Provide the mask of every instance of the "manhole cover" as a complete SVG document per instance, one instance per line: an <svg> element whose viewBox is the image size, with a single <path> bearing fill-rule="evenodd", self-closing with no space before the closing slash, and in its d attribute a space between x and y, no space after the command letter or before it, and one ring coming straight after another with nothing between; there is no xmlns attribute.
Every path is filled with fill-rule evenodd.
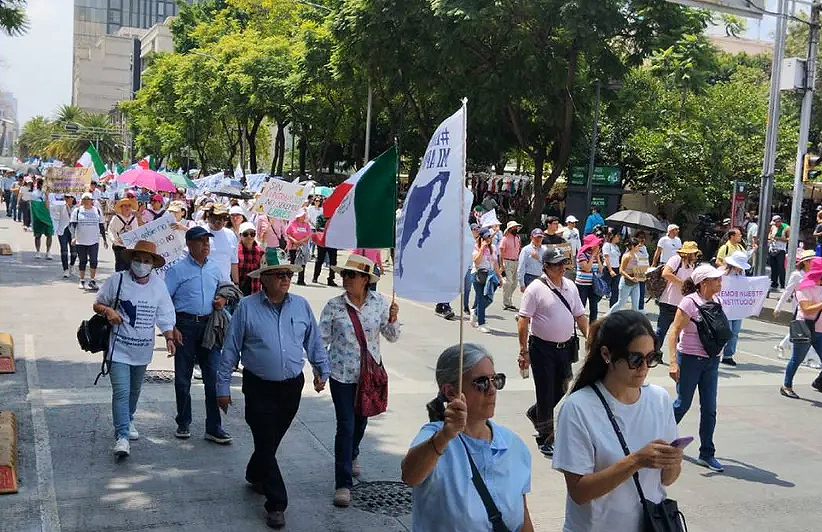
<svg viewBox="0 0 822 532"><path fill-rule="evenodd" d="M144 382L155 383L173 383L174 381L175 375L174 371L168 370L146 370L144 377Z"/></svg>
<svg viewBox="0 0 822 532"><path fill-rule="evenodd" d="M389 481L378 481L374 482L360 483L351 489L352 499L352 505L356 508L369 512L382 514L394 517L410 514L412 510L412 488L401 482Z"/></svg>

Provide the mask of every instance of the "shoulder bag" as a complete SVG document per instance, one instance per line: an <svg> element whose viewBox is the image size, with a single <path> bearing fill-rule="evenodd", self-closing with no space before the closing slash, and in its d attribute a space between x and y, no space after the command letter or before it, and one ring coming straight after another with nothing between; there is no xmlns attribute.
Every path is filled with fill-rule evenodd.
<svg viewBox="0 0 822 532"><path fill-rule="evenodd" d="M111 332L111 324L105 316L95 313L90 319L82 321L77 331L77 340L82 350L93 353L103 351L103 358L101 370L94 382L95 386L100 377L108 374L111 362L109 355L109 344ZM123 280L124 273L121 272L115 299L112 308L117 309Z"/></svg>
<svg viewBox="0 0 822 532"><path fill-rule="evenodd" d="M574 325L574 332L572 338L567 343L570 354L570 359L571 363L576 363L579 359L579 338L577 333L576 318L573 314L569 303L558 290L550 286L545 278L541 276L539 278L561 301L571 314Z"/></svg>
<svg viewBox="0 0 822 532"><path fill-rule="evenodd" d="M464 439L461 434L459 437L465 449L468 459L472 474L472 481L480 497L488 515L488 519L492 525L493 532L510 532L503 520L500 512L496 505L473 460Z"/></svg>
<svg viewBox="0 0 822 532"><path fill-rule="evenodd" d="M810 344L812 333L815 328L816 323L822 314L822 311L816 315L815 319L811 320L807 319L797 319L798 307L794 312L793 319L790 323L789 328L789 333L790 341L795 344Z"/></svg>
<svg viewBox="0 0 822 532"><path fill-rule="evenodd" d="M715 301L708 301L698 306L699 321L695 321L695 323L700 341L708 356L718 356L722 351L724 347L733 335L729 322L722 308L721 304ZM697 302L691 298L694 303Z"/></svg>
<svg viewBox="0 0 822 532"><path fill-rule="evenodd" d="M388 391L388 375L381 361L377 363L368 351L365 335L357 311L345 302L346 309L352 322L360 348L360 374L355 399L355 412L364 417L372 417L387 411Z"/></svg>
<svg viewBox="0 0 822 532"><path fill-rule="evenodd" d="M633 480L640 498L641 505L643 510L642 532L687 532L687 527L684 516L678 508L677 502L671 499L665 499L659 503L655 503L646 499L639 480L638 472L634 472ZM604 397L596 384L590 384L601 401L626 456L630 456L630 451L614 416Z"/></svg>

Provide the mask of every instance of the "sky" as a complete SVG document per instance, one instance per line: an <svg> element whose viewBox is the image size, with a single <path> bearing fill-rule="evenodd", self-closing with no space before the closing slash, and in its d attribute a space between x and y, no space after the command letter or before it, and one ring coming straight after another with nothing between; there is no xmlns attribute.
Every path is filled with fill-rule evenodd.
<svg viewBox="0 0 822 532"><path fill-rule="evenodd" d="M52 116L58 107L71 102L73 0L29 0L27 10L31 23L31 30L23 37L10 37L0 34L0 89L13 92L18 101L20 125L36 115ZM775 25L772 17L765 17L761 22L751 19L748 23L747 37L771 40ZM766 0L766 9L775 10L777 0Z"/></svg>

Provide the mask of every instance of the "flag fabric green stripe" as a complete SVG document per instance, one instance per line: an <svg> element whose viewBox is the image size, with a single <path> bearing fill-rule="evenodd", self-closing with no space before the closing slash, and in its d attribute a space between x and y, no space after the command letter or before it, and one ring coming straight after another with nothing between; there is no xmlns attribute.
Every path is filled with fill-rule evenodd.
<svg viewBox="0 0 822 532"><path fill-rule="evenodd" d="M93 167L97 177L103 176L107 170L98 152L92 143L90 144L87 151L90 155Z"/></svg>
<svg viewBox="0 0 822 532"><path fill-rule="evenodd" d="M353 191L354 195L354 208L356 215L356 238L358 247L367 248L392 248L395 244L395 212L397 205L396 196L398 158L396 145L375 159L372 165L358 181Z"/></svg>

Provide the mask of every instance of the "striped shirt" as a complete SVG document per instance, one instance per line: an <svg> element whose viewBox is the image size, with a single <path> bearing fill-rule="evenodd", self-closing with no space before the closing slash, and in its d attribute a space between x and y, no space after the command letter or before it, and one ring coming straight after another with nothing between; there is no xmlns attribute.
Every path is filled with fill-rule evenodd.
<svg viewBox="0 0 822 532"><path fill-rule="evenodd" d="M582 254L578 258L576 268L576 275L575 282L577 285L586 286L592 285L594 276L599 270L599 264L595 262L591 263L592 269L587 272L582 269L580 262L583 261L591 262L593 259L592 254L587 252Z"/></svg>

